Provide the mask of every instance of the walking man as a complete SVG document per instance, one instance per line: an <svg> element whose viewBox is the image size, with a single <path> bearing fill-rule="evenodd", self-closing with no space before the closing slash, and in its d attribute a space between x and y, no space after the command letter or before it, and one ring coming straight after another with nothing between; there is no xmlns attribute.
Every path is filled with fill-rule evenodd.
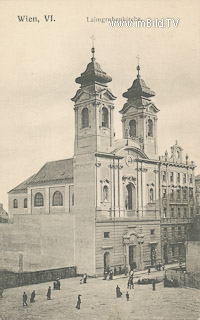
<svg viewBox="0 0 200 320"><path fill-rule="evenodd" d="M27 295L24 291L23 296L23 307L25 306L29 306L27 304Z"/></svg>
<svg viewBox="0 0 200 320"><path fill-rule="evenodd" d="M80 299L81 295L78 295L78 298L76 308L80 310L81 298Z"/></svg>
<svg viewBox="0 0 200 320"><path fill-rule="evenodd" d="M51 300L51 287L49 286L47 293L47 294L46 297L47 295L47 300Z"/></svg>

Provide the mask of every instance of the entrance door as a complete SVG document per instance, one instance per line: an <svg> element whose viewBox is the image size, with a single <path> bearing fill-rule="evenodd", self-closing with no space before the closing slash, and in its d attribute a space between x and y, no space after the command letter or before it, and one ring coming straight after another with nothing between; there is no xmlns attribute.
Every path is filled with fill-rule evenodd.
<svg viewBox="0 0 200 320"><path fill-rule="evenodd" d="M131 270L135 269L136 267L135 258L136 260L135 252L136 246L134 245L129 245L129 262Z"/></svg>
<svg viewBox="0 0 200 320"><path fill-rule="evenodd" d="M168 252L167 245L164 245L164 263L167 264L168 262Z"/></svg>
<svg viewBox="0 0 200 320"><path fill-rule="evenodd" d="M151 245L151 258L150 256L151 260L151 266L155 266L156 264L156 246L155 245Z"/></svg>
<svg viewBox="0 0 200 320"><path fill-rule="evenodd" d="M105 253L104 254L104 270L107 270L110 265L110 254L111 253L107 252Z"/></svg>

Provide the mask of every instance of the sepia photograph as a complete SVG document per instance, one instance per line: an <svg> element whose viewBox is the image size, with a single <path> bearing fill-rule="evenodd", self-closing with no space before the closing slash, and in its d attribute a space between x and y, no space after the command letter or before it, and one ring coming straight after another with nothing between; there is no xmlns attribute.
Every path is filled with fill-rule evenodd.
<svg viewBox="0 0 200 320"><path fill-rule="evenodd" d="M200 76L200 2L196 0L187 1L169 0L81 0L0 0L0 67L1 71L0 92L0 261L0 320L75 320L79 319L110 320L200 320L200 127Z"/></svg>

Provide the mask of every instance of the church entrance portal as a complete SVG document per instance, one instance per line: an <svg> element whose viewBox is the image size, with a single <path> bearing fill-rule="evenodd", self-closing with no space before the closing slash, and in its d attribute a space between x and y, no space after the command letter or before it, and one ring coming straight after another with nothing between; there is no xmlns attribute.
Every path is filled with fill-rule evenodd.
<svg viewBox="0 0 200 320"><path fill-rule="evenodd" d="M136 261L135 263L136 255L136 245L129 245L129 263L131 270L135 269L136 267Z"/></svg>
<svg viewBox="0 0 200 320"><path fill-rule="evenodd" d="M104 255L104 270L106 270L110 265L110 253L109 252L105 252Z"/></svg>

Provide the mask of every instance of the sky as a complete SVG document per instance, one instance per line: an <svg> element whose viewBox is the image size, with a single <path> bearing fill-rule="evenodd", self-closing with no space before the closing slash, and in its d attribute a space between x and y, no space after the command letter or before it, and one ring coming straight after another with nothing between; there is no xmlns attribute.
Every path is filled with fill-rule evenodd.
<svg viewBox="0 0 200 320"><path fill-rule="evenodd" d="M200 98L199 81L200 59L200 2L195 0L190 1L130 0L90 1L68 0L46 1L0 0L0 68L1 72L0 93L0 201L7 210L7 192L35 173L48 161L68 158L73 156L74 130L74 112L72 99L79 87L74 80L84 71L91 58L92 34L95 38L95 56L104 71L113 78L109 86L116 97L115 104L114 124L117 139L122 137L121 116L119 112L127 100L121 96L131 85L137 74L137 62L136 55L140 56L141 76L156 95L152 100L160 111L158 115L158 139L159 155L163 155L177 141L197 166L196 174L200 173L200 145L199 140ZM151 27L111 27L109 22L98 22L97 18L115 18L150 19L151 23L157 19L161 20L172 19L178 24L176 28L171 21L170 27L161 28ZM37 22L20 22L18 16L37 17ZM53 15L52 21L45 22L48 15Z"/></svg>

